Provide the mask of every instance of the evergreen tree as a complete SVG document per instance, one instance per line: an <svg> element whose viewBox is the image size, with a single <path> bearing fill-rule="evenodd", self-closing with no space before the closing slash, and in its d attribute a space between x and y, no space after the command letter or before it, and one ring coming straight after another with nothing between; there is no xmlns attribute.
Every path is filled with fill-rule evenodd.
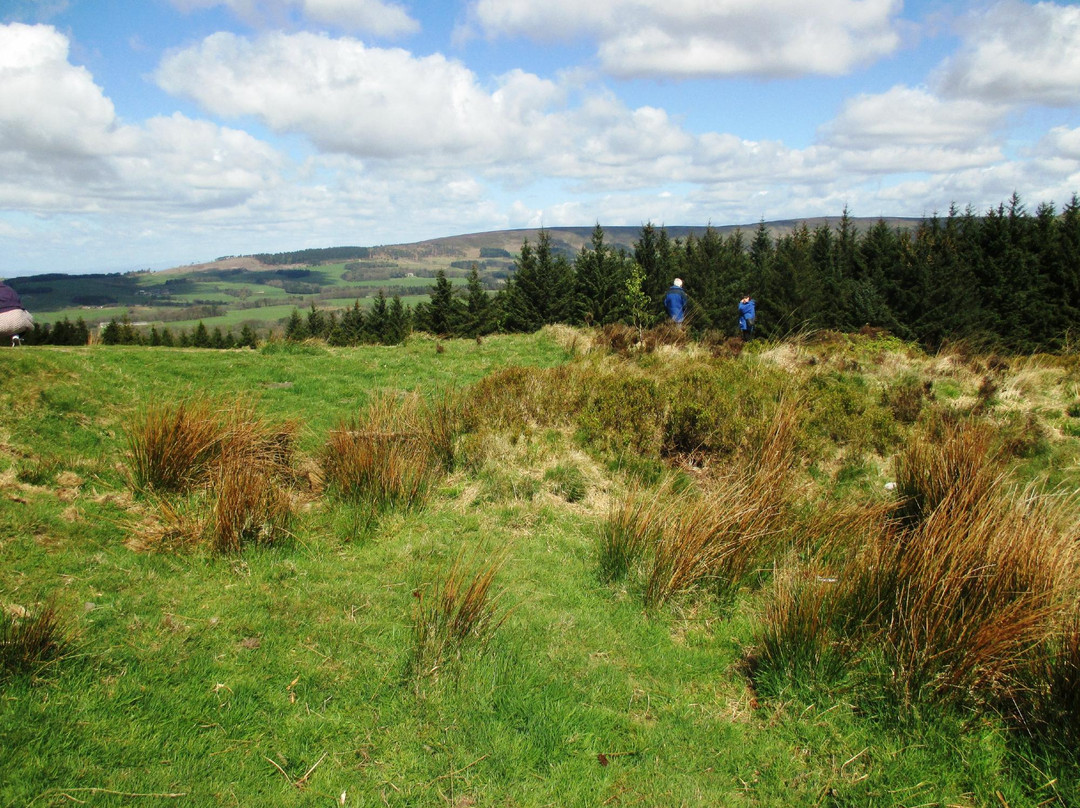
<svg viewBox="0 0 1080 808"><path fill-rule="evenodd" d="M191 338L191 346L197 348L206 348L211 347L211 340L209 332L203 321L199 320Z"/></svg>
<svg viewBox="0 0 1080 808"><path fill-rule="evenodd" d="M340 326L342 345L357 345L362 342L364 338L366 325L363 311L360 306L359 299L355 299L353 306L345 311L342 316Z"/></svg>
<svg viewBox="0 0 1080 808"><path fill-rule="evenodd" d="M121 335L118 321L114 317L101 329L100 338L103 345L115 345L120 344Z"/></svg>
<svg viewBox="0 0 1080 808"><path fill-rule="evenodd" d="M574 264L575 296L573 317L575 322L591 325L602 325L618 321L625 313L625 289L631 263L625 253L617 252L604 243L604 232L598 222L594 228L590 245L583 247Z"/></svg>
<svg viewBox="0 0 1080 808"><path fill-rule="evenodd" d="M175 344L173 335L169 328L165 327L162 331L161 336L161 343L162 347L174 347Z"/></svg>
<svg viewBox="0 0 1080 808"><path fill-rule="evenodd" d="M299 312L298 309L294 308L286 324L284 333L285 339L292 341L302 341L308 337L309 333L306 322Z"/></svg>
<svg viewBox="0 0 1080 808"><path fill-rule="evenodd" d="M512 330L529 332L537 330L544 325L559 322L569 322L573 307L573 272L565 257L553 253L548 232L541 229L535 251L525 239L513 275L509 280L503 302L506 327Z"/></svg>
<svg viewBox="0 0 1080 808"><path fill-rule="evenodd" d="M328 332L330 325L325 313L317 309L313 301L307 316L307 328L308 336L315 338L324 338Z"/></svg>
<svg viewBox="0 0 1080 808"><path fill-rule="evenodd" d="M366 321L366 328L365 341L375 343L386 344L389 331L388 307L384 291L379 289L376 298L369 311Z"/></svg>
<svg viewBox="0 0 1080 808"><path fill-rule="evenodd" d="M437 336L446 337L454 336L460 319L457 308L452 286L444 271L440 269L436 274L436 283L429 293L430 299L430 326L432 333Z"/></svg>
<svg viewBox="0 0 1080 808"><path fill-rule="evenodd" d="M241 329L237 347L257 348L257 337L255 332L250 324L244 324Z"/></svg>
<svg viewBox="0 0 1080 808"><path fill-rule="evenodd" d="M399 295L395 294L391 300L388 310L388 321L386 338L388 344L399 344L405 341L410 331L410 318L408 309L404 306Z"/></svg>
<svg viewBox="0 0 1080 808"><path fill-rule="evenodd" d="M464 336L474 337L487 334L494 330L493 309L491 300L481 281L477 267L475 263L471 267L467 282L466 291L467 295L463 331Z"/></svg>

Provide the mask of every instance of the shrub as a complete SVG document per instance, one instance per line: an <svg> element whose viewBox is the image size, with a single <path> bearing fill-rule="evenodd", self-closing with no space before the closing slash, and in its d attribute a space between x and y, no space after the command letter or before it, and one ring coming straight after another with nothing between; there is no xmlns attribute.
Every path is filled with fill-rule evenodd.
<svg viewBox="0 0 1080 808"><path fill-rule="evenodd" d="M645 377L619 373L595 380L596 384L590 391L579 418L579 436L587 443L601 450L616 451L626 449L648 456L658 456L660 448L664 407L660 390L655 381Z"/></svg>
<svg viewBox="0 0 1080 808"><path fill-rule="evenodd" d="M884 390L882 394L882 404L890 410L893 416L898 422L906 424L914 424L918 419L923 409L924 403L929 400L934 400L932 382L922 382L914 378L906 378L898 381Z"/></svg>

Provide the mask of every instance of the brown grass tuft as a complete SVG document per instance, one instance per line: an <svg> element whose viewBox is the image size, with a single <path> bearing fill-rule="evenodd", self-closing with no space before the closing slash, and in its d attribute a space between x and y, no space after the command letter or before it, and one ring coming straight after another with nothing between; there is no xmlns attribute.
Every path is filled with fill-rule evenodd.
<svg viewBox="0 0 1080 808"><path fill-rule="evenodd" d="M429 590L418 589L414 594L417 599L414 614L412 671L417 676L436 676L445 666L460 659L467 646L484 645L508 616L508 612L499 613L498 604L502 593L491 594L494 580L505 558L499 553L494 559L470 569L461 555L447 572L439 577Z"/></svg>
<svg viewBox="0 0 1080 808"><path fill-rule="evenodd" d="M21 610L19 614L0 613L0 677L29 673L62 658L70 642L70 637L65 629L54 603L50 601L42 606L35 614Z"/></svg>

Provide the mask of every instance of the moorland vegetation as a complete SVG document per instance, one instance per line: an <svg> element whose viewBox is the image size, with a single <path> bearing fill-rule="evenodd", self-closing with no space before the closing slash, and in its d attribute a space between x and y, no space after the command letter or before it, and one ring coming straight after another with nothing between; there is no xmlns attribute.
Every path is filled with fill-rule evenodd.
<svg viewBox="0 0 1080 808"><path fill-rule="evenodd" d="M42 346L0 353L8 378L0 411L0 599L5 609L0 645L0 803L14 805L169 803L244 805L1076 805L1080 799L1076 753L1080 720L1080 573L1076 547L1080 443L1080 366L1074 353L1009 355L954 341L936 351L872 328L858 334L825 329L744 343L614 320L600 327L545 326L535 333L446 340L415 332L396 345L349 348L314 339L270 341L253 351Z"/></svg>

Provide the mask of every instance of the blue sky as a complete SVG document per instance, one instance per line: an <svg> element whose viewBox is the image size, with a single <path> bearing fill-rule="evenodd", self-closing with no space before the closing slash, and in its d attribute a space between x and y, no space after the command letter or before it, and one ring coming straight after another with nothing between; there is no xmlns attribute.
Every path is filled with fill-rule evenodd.
<svg viewBox="0 0 1080 808"><path fill-rule="evenodd" d="M858 216L922 216L957 205L983 211L1018 192L1032 209L1041 201L1063 206L1080 187L1080 5L1062 2L899 0L83 0L0 0L0 278L42 272L124 271L201 262L225 255L329 246L401 243L454 234L543 225L738 224L851 212Z"/></svg>

